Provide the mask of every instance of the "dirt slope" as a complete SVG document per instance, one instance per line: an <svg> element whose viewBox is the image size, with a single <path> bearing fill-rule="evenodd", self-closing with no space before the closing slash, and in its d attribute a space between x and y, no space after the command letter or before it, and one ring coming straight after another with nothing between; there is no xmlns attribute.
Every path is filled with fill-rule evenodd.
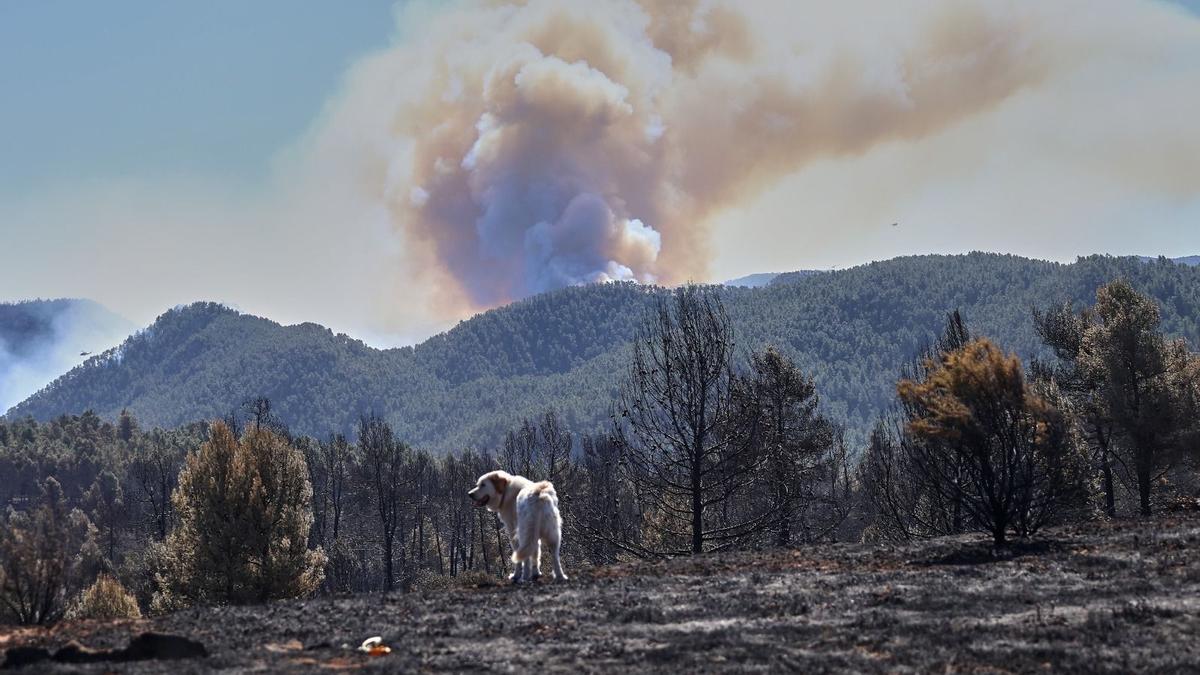
<svg viewBox="0 0 1200 675"><path fill-rule="evenodd" d="M143 622L101 625L67 624L50 633L33 631L0 633L0 648L29 643L57 647L73 637L93 647L118 646L140 631L152 629L198 639L211 651L208 659L120 664L121 672L200 672L210 669L316 671L334 667L392 672L455 670L504 671L677 671L740 670L976 672L1200 672L1200 518L1174 517L1155 520L1151 534L1140 533L1139 523L1095 524L1051 531L1046 538L998 561L977 537L959 537L899 547L831 545L804 550L706 557L578 571L564 585L545 580L535 587L498 587L279 603L270 606L190 610ZM372 658L341 647L378 634L394 649L390 655ZM61 672L106 672L112 666L53 666Z"/></svg>

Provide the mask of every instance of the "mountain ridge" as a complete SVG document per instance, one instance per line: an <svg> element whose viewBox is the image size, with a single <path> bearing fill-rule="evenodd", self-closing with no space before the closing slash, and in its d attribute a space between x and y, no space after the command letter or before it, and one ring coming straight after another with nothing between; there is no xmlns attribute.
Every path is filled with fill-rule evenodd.
<svg viewBox="0 0 1200 675"><path fill-rule="evenodd" d="M563 288L478 315L415 346L381 350L313 323L285 326L209 302L171 310L117 348L88 361L12 409L9 416L43 419L90 408L109 418L128 407L145 424L167 426L222 415L246 397L271 396L279 415L297 432L323 436L332 431L350 432L359 413L384 414L407 441L436 450L494 446L519 419L555 407L575 432L606 429L609 403L625 366L628 344L645 308L662 289L627 283ZM775 343L815 379L825 407L860 439L892 395L898 367L935 334L948 311L960 307L976 330L1025 357L1043 354L1029 318L1029 308L1066 300L1089 305L1098 284L1123 276L1159 299L1167 331L1199 342L1200 268L1096 255L1065 264L995 254L975 253L956 256L909 256L795 279L758 288L720 288L736 328L741 353Z"/></svg>
<svg viewBox="0 0 1200 675"><path fill-rule="evenodd" d="M1136 256L1141 260L1148 262L1156 261L1160 259L1164 259L1177 264L1188 266L1200 266L1200 255L1191 255L1172 258L1168 258L1164 256Z"/></svg>

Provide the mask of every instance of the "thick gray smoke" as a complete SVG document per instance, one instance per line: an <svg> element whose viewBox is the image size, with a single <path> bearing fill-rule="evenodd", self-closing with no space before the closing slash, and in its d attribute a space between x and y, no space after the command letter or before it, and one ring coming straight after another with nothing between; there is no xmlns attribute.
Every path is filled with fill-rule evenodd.
<svg viewBox="0 0 1200 675"><path fill-rule="evenodd" d="M85 359L81 352L97 354L117 345L132 333L134 326L94 302L82 300L55 300L8 304L0 303L0 415Z"/></svg>

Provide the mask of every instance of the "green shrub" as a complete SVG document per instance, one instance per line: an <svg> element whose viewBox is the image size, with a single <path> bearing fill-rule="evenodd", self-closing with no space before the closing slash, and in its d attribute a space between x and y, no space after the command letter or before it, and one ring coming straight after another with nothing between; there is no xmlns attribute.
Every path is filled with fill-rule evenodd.
<svg viewBox="0 0 1200 675"><path fill-rule="evenodd" d="M172 499L178 523L164 543L163 570L157 581L159 590L151 605L157 611L195 604L247 604L307 596L322 584L326 559L322 550L309 550L307 543L312 523L312 491L305 457L287 438L261 426L248 430L240 439L222 422L212 425L209 440L187 458Z"/></svg>
<svg viewBox="0 0 1200 675"><path fill-rule="evenodd" d="M101 574L93 584L82 593L68 614L68 618L105 620L118 619L141 619L141 613L136 599L117 579L106 574Z"/></svg>

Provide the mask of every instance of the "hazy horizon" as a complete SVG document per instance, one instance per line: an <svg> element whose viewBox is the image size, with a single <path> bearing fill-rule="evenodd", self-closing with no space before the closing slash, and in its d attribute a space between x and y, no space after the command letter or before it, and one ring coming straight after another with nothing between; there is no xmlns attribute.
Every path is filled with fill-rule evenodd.
<svg viewBox="0 0 1200 675"><path fill-rule="evenodd" d="M392 342L387 335L358 334L341 330L312 319L292 321L281 319L270 314L249 309L232 302L213 297L201 297L152 310L143 319L134 320L91 298L80 296L59 296L55 297L0 298L0 304L17 304L31 302L85 301L97 305L131 326L129 335L148 327L165 313L199 303L210 302L218 304L243 314L257 316L287 326L309 323L315 323L339 333L344 333L377 349L389 349L415 345L437 335L452 329L453 325L442 327L427 335L403 342ZM708 281L701 283L723 284L753 277L774 277L793 272L808 272L841 271L898 258L927 255L961 256L976 253L1004 255L1019 255L1004 251L986 251L972 250L946 253L916 253L863 261L842 266L833 266L824 269L802 268L753 272L725 279ZM1079 258L1094 255L1105 255L1115 257L1135 257L1153 259L1164 257L1175 261L1200 258L1200 254L1179 256L1170 256L1129 253L1093 252L1061 260L1028 256L1018 256L1033 260L1069 264ZM482 309L461 319L466 320L490 310Z"/></svg>
<svg viewBox="0 0 1200 675"><path fill-rule="evenodd" d="M869 13L798 3L693 8L683 24L656 2L605 1L585 16L574 3L534 2L515 10L477 3L357 3L208 3L191 6L134 2L71 8L44 2L0 5L0 87L10 102L0 113L0 230L11 254L0 269L0 300L85 296L142 326L172 306L208 299L288 324L312 321L379 345L411 344L482 309L561 285L610 278L717 282L761 272L840 268L903 255L983 250L1065 262L1093 253L1179 257L1200 254L1200 91L1188 85L1200 74L1200 23L1195 2L1013 3L1001 9L986 3L911 2ZM555 130L546 143L529 134L534 128ZM554 43L548 26L575 41Z"/></svg>

